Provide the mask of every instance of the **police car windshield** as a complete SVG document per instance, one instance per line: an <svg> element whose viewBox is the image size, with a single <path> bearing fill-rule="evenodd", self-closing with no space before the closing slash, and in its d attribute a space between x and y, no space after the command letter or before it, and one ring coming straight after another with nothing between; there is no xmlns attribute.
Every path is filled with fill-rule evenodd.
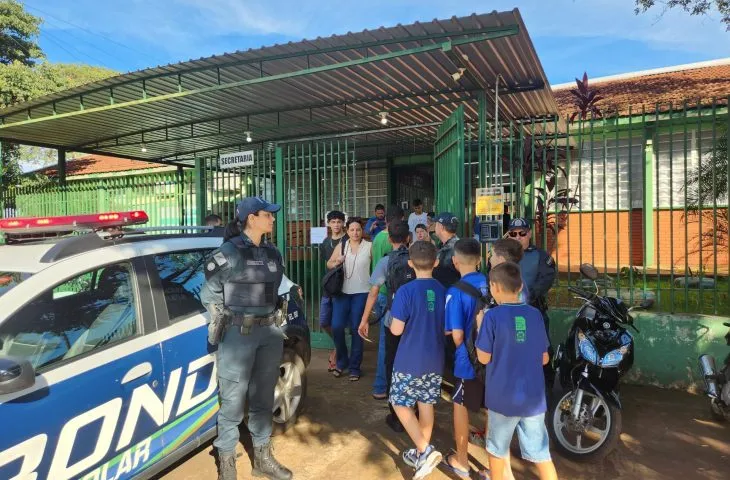
<svg viewBox="0 0 730 480"><path fill-rule="evenodd" d="M13 288L31 276L33 274L26 272L19 272L5 271L0 268L0 296L4 295Z"/></svg>

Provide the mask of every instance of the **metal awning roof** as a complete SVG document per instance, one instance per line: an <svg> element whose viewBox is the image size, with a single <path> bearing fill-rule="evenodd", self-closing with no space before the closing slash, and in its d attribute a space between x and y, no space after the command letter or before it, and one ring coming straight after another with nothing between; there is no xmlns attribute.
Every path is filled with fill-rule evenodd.
<svg viewBox="0 0 730 480"><path fill-rule="evenodd" d="M466 103L467 121L477 122L478 94L486 92L488 115L494 116L494 85L499 77L500 120L521 119L557 115L557 106L543 70L518 10L369 30L221 55L143 70L92 83L0 110L0 140L150 161L185 164L196 157L211 156L239 149L246 144L246 132L251 132L254 145L357 134L373 142L393 143L403 141L403 136L432 137L436 127L460 103ZM380 125L380 112L387 112L388 125Z"/></svg>

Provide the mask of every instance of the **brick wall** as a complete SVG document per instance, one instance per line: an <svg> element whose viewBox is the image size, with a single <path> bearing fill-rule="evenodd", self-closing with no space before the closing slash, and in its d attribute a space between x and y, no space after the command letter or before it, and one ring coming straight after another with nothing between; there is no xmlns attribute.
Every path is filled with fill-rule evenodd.
<svg viewBox="0 0 730 480"><path fill-rule="evenodd" d="M606 263L610 272L631 264L639 266L643 265L643 230L641 209L628 212L570 213L563 227L556 237L551 231L548 236L548 249L556 259L561 270L567 270L567 266L576 267L585 262L593 263L601 269ZM700 246L700 227L696 216L686 218L683 210L675 211L662 210L654 212L655 244L655 260L661 270L669 272L673 266L675 273L684 272L685 260L691 270L697 271L703 263L707 272L714 272L715 253L712 244ZM717 272L727 274L729 257L727 243L717 245ZM713 235L712 210L705 210L702 222L702 233Z"/></svg>

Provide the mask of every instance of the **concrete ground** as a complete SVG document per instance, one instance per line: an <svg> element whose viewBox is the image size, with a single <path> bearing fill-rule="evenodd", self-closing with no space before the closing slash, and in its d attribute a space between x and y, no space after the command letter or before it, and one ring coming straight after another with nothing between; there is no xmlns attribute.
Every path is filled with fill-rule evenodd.
<svg viewBox="0 0 730 480"><path fill-rule="evenodd" d="M348 479L371 479L392 480L412 477L412 471L401 462L399 451L411 446L406 434L395 434L383 422L388 410L385 402L372 399L370 393L375 355L372 345L367 345L365 375L358 384L349 382L346 377L336 379L326 372L327 352L315 350L308 373L308 395L303 415L293 429L273 440L277 458L293 470L295 480ZM730 478L730 426L713 422L709 416L708 403L705 397L647 387L626 386L622 392L624 407L622 436L618 448L599 464L583 464L570 461L553 452L560 478L577 480L590 479L725 479ZM208 445L161 476L165 480L208 480L217 478L212 446ZM451 404L444 401L437 408L434 444L445 453L451 448ZM535 471L515 453L513 468L517 480L538 478ZM487 463L486 452L471 444L470 449L472 468L480 468ZM244 455L238 461L239 479L250 479L250 459ZM459 478L439 469L428 478L435 479Z"/></svg>

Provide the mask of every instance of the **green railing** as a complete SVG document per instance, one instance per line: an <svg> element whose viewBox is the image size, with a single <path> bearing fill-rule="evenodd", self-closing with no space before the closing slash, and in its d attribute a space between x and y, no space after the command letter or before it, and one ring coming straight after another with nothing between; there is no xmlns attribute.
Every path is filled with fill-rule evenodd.
<svg viewBox="0 0 730 480"><path fill-rule="evenodd" d="M10 187L0 192L0 217L30 217L68 215L115 211L144 210L150 218L148 226L190 225L196 223L195 199L193 185L193 170L180 172L176 171L151 174L133 175L96 179L70 180L64 187L54 183L38 185Z"/></svg>
<svg viewBox="0 0 730 480"><path fill-rule="evenodd" d="M487 173L486 186L504 185L506 209L511 216L525 216L534 221L534 242L554 255L560 273L558 282L550 293L553 306L577 306L576 302L567 291L567 286L580 281L579 266L586 262L594 264L602 274L598 283L604 293L618 295L634 305L649 297L658 311L730 315L728 219L730 215L728 203L728 133L730 126L727 98L694 104L658 105L650 111L630 109L612 117L578 119L571 123L557 119L498 123L499 137L495 143L494 125L484 153L486 163L479 168ZM476 186L484 183L474 178Z"/></svg>

